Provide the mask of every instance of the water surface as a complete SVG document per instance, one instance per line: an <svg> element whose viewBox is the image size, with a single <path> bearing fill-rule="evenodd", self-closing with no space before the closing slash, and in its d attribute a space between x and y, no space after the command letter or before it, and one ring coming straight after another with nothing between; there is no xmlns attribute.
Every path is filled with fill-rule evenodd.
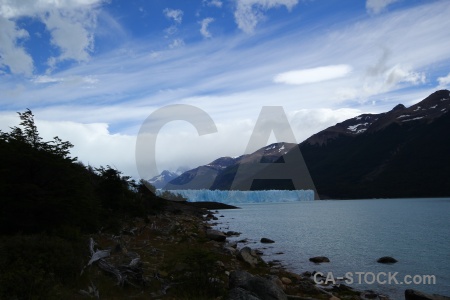
<svg viewBox="0 0 450 300"><path fill-rule="evenodd" d="M450 296L450 199L384 199L382 200L355 200L323 201L284 203L240 204L241 209L219 211L224 217L219 219L222 223L216 226L224 231L229 230L243 232L238 239L249 238L250 247L263 249L265 254L263 258L267 261L275 259L281 260L288 269L299 273L305 271L333 272L333 276L342 276L347 272L398 272L397 279L402 282L405 275L436 275L436 285L409 285L383 284L361 285L354 283L350 286L360 289L372 289L389 295L394 299L403 299L404 290L408 288ZM375 261L381 256L392 256L400 262L392 265L380 264ZM314 256L327 256L332 262L320 265L309 262L309 258ZM261 236L273 239L277 243L268 245L259 243Z"/></svg>

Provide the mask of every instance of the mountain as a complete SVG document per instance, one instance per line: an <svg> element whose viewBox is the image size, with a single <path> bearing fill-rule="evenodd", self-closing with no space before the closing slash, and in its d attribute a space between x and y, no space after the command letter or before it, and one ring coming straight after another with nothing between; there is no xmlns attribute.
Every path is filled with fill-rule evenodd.
<svg viewBox="0 0 450 300"><path fill-rule="evenodd" d="M276 161L285 154L293 147L297 144L281 142L283 143L275 143L262 148L253 153L244 155L237 157L221 157L206 165L201 166L185 172L178 177L168 183L164 188L168 190L193 189L229 189L231 186L231 182L234 178L235 173L241 164L251 164L257 162L264 162L271 163ZM229 175L230 173L233 177L230 182Z"/></svg>
<svg viewBox="0 0 450 300"><path fill-rule="evenodd" d="M227 157L216 160L209 164L186 172L165 187L169 189L188 189L213 189L228 190L234 185L234 189L241 189L241 182L234 182L240 164L251 164L255 162L280 163L288 160L300 169L306 164L320 198L350 199L359 198L372 198L431 197L450 196L450 113L450 91L441 90L432 94L420 102L409 107L399 104L388 112L377 114L363 114L332 126L310 137L299 145L282 143L276 143L262 148L254 153L236 158ZM260 179L253 181L251 189L256 190L279 189L295 189L291 180L280 180ZM263 172L267 173L267 168L254 174L246 174L248 178L258 178ZM294 146L301 151L303 159L294 156Z"/></svg>
<svg viewBox="0 0 450 300"><path fill-rule="evenodd" d="M310 137L299 145L300 149L318 192L324 198L354 199L352 198L428 197L450 196L450 113L450 91L441 89L420 102L408 108L398 105L388 112L380 114L364 114L337 124ZM285 183L281 185L270 181L256 183L252 189L265 189L269 188L290 189L290 185Z"/></svg>
<svg viewBox="0 0 450 300"><path fill-rule="evenodd" d="M167 170L163 170L160 175L157 175L147 181L157 189L162 189L167 183L176 178L182 173L180 172L172 172Z"/></svg>
<svg viewBox="0 0 450 300"><path fill-rule="evenodd" d="M390 112L378 114L363 114L332 126L308 138L305 142L311 144L325 144L330 140L344 136L356 136L365 133L373 133L383 129L394 123L401 124L413 121L421 120L421 122L429 123L445 114L450 108L449 92L445 89L434 93L422 101L408 108L401 104L396 105Z"/></svg>

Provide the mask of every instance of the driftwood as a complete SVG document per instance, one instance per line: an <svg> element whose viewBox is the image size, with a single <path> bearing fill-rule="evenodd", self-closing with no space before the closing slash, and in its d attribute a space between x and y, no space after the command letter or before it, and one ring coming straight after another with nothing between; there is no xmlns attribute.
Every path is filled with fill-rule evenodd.
<svg viewBox="0 0 450 300"><path fill-rule="evenodd" d="M93 263L97 263L98 267L102 270L115 276L117 280L118 285L122 286L126 283L136 287L136 282L140 285L145 285L148 280L143 276L143 272L139 255L137 253L133 253L133 258L129 264L124 264L117 266L106 260L111 254L110 250L94 250L95 242L91 237L89 243L89 248L91 255L91 257L87 265L83 269L81 273L82 274L85 268L93 264ZM89 294L90 292L83 291Z"/></svg>
<svg viewBox="0 0 450 300"><path fill-rule="evenodd" d="M99 291L95 285L91 282L92 283L88 286L88 290L79 290L79 294L83 295L84 296L90 297L90 298L94 297L98 299L100 298L99 293Z"/></svg>

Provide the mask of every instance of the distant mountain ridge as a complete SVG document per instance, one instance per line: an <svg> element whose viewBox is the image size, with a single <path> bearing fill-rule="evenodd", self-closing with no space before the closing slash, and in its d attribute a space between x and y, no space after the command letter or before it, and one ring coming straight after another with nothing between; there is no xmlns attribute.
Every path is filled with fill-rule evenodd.
<svg viewBox="0 0 450 300"><path fill-rule="evenodd" d="M391 111L379 114L363 114L354 118L349 119L328 128L308 138L305 142L312 144L320 144L327 143L327 141L341 135L352 136L359 135L363 133L371 133L385 128L393 123L401 124L407 122L419 120L430 122L448 112L450 108L450 98L448 90L441 90L432 94L420 102L407 108L402 104L395 106Z"/></svg>
<svg viewBox="0 0 450 300"><path fill-rule="evenodd" d="M224 176L226 179L229 172L236 171L240 164L247 164L260 162L265 162L269 163L277 161L281 157L288 152L291 148L297 145L293 143L282 143L276 143L263 147L253 153L244 155L237 157L221 157L206 165L195 168L185 172L168 183L164 188L168 190L187 189L228 189L226 188L221 188L221 182Z"/></svg>
<svg viewBox="0 0 450 300"><path fill-rule="evenodd" d="M162 171L161 174L155 176L147 181L157 189L161 189L165 186L172 180L173 180L183 173L188 169L184 167L180 167L174 172L166 170Z"/></svg>
<svg viewBox="0 0 450 300"><path fill-rule="evenodd" d="M207 165L188 171L169 183L165 189L177 189L177 185L183 185L182 189L214 189L227 190L231 188L240 164L258 162L283 163L286 157L293 154L293 147L299 147L316 188L321 198L351 199L355 198L422 197L431 197L450 196L450 113L450 91L440 90L408 108L400 104L387 112L379 114L365 114L346 120L315 134L298 145L282 143L276 143L262 148L252 154L234 158L220 158ZM294 189L291 180L254 180L251 189L256 190L279 189ZM246 174L250 178L258 178L260 174Z"/></svg>

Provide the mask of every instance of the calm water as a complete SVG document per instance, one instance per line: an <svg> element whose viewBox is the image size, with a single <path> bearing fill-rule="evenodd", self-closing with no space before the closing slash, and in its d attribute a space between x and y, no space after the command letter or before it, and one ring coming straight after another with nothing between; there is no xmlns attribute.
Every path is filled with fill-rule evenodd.
<svg viewBox="0 0 450 300"><path fill-rule="evenodd" d="M239 205L243 209L233 210L221 210L219 215L223 215L217 228L242 232L238 239L249 238L249 247L262 249L265 254L263 258L267 261L278 259L289 269L299 273L305 271L333 272L333 276L342 276L347 272L398 272L397 279L401 282L405 275L436 275L436 285L407 285L383 284L361 285L354 283L349 286L360 289L371 289L388 295L393 299L404 299L404 289L412 288L427 292L450 296L450 199L391 199L389 200L352 200L254 204ZM375 261L381 256L392 256L400 262L392 265L379 264ZM331 262L319 265L309 262L309 258L314 256L327 256ZM260 237L266 237L275 240L274 244L259 244ZM353 278L357 279L356 273Z"/></svg>

